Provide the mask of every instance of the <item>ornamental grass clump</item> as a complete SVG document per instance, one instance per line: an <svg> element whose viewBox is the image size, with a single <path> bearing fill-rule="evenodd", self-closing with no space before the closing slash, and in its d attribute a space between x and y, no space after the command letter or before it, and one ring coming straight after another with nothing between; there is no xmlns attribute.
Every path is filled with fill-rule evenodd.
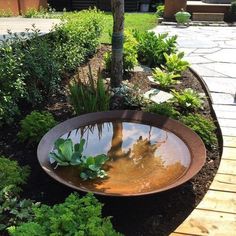
<svg viewBox="0 0 236 236"><path fill-rule="evenodd" d="M106 89L102 78L100 72L98 72L98 77L96 81L94 77L93 78L92 72L90 66L89 67L88 81L82 81L78 75L76 79L69 85L69 100L76 114L78 115L92 112L105 111L109 110L110 100L110 95L108 90Z"/></svg>

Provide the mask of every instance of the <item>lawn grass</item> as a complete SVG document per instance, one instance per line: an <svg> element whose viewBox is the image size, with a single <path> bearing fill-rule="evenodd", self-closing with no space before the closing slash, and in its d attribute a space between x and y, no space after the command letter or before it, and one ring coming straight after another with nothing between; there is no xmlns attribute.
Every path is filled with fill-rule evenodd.
<svg viewBox="0 0 236 236"><path fill-rule="evenodd" d="M151 29L157 25L157 18L155 14L149 13L125 13L125 29L136 29L140 31L145 31ZM103 33L101 37L101 43L111 43L111 40L110 35L112 31L113 23L112 14L110 13L104 13L105 22L104 25L104 29Z"/></svg>

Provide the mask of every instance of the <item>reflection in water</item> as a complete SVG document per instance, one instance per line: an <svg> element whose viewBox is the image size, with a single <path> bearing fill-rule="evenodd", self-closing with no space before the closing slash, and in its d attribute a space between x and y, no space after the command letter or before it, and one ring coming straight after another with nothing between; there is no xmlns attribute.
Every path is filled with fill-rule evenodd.
<svg viewBox="0 0 236 236"><path fill-rule="evenodd" d="M87 140L86 146L84 151L84 155L90 155L107 154L110 158L104 169L107 170L108 178L101 180L85 181L81 181L77 167L62 167L55 170L59 176L67 180L69 183L81 188L93 191L110 193L115 194L129 194L146 192L150 192L165 187L174 182L184 174L190 164L190 153L187 147L182 140L172 133L158 128L142 124L127 122L105 122L105 123L88 126L72 131L62 136L62 138L71 138L75 144L83 137Z"/></svg>

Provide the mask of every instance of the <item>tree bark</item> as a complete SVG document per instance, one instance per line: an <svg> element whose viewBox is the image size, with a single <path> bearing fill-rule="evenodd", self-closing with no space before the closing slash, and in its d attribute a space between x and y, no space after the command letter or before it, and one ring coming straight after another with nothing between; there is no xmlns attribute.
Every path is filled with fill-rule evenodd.
<svg viewBox="0 0 236 236"><path fill-rule="evenodd" d="M112 45L112 52L111 73L111 86L114 87L119 87L121 82L123 78L123 51L124 31L124 0L112 0L111 3L113 18L113 24Z"/></svg>

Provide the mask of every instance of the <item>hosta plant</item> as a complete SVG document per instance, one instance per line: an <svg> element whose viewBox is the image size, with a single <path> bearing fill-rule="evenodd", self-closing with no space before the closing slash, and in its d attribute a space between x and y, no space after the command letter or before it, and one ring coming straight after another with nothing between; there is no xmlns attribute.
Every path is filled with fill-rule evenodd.
<svg viewBox="0 0 236 236"><path fill-rule="evenodd" d="M184 56L184 52L180 52L180 53L173 54L175 53L169 55L165 53L164 52L164 56L166 60L166 61L165 65L161 66L167 71L176 74L181 75L181 73L185 71L189 66L189 63L187 61L183 60L182 60Z"/></svg>
<svg viewBox="0 0 236 236"><path fill-rule="evenodd" d="M162 70L159 68L155 68L152 73L154 81L158 82L160 86L161 87L166 89L177 83L177 80L173 80L178 77L179 77L179 76L171 72L167 72Z"/></svg>
<svg viewBox="0 0 236 236"><path fill-rule="evenodd" d="M181 108L185 110L193 110L202 109L203 107L204 101L202 96L197 92L192 89L188 88L180 92L173 90L172 93L174 96L175 97L171 100L175 103Z"/></svg>
<svg viewBox="0 0 236 236"><path fill-rule="evenodd" d="M50 151L49 157L55 160L57 165L55 166L78 166L80 170L80 176L83 180L99 178L103 178L106 176L106 172L102 169L101 170L102 167L108 159L108 158L105 154L101 154L96 156L85 156L82 154L84 149L85 140L81 139L80 143L78 143L74 145L71 139L63 139L61 138L55 141L55 148L51 153Z"/></svg>

